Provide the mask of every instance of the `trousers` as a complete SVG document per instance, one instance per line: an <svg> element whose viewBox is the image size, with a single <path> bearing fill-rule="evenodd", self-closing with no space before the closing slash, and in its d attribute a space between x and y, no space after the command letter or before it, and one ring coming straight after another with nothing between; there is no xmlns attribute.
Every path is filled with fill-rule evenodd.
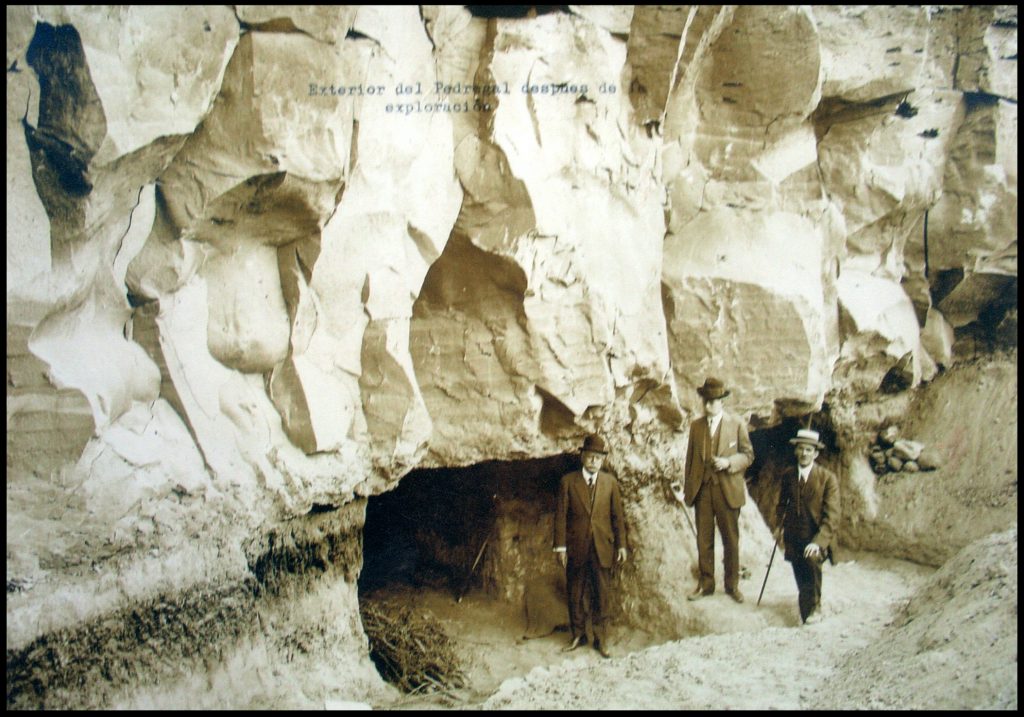
<svg viewBox="0 0 1024 717"><path fill-rule="evenodd" d="M566 571L570 625L573 638L587 636L586 628L587 618L591 623L595 642L604 642L606 637L606 626L612 570L601 566L595 547L592 540L585 558L579 559L569 558Z"/></svg>
<svg viewBox="0 0 1024 717"><path fill-rule="evenodd" d="M798 601L801 620L805 621L811 614L819 609L820 604L822 581L822 564L820 560L804 558L802 554L790 560L798 590Z"/></svg>
<svg viewBox="0 0 1024 717"><path fill-rule="evenodd" d="M740 509L730 507L717 480L703 482L695 501L695 508L700 590L707 594L713 593L715 588L714 569L714 531L716 523L722 539L724 554L723 558L725 574L724 581L726 592L737 590L739 578L739 535L738 522Z"/></svg>

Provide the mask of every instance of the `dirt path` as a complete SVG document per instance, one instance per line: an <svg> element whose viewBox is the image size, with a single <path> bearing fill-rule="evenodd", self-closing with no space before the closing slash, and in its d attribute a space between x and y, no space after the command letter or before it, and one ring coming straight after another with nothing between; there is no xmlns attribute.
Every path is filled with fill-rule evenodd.
<svg viewBox="0 0 1024 717"><path fill-rule="evenodd" d="M562 632L523 642L524 619L520 612L500 608L486 597L470 595L457 605L449 593L415 593L418 604L439 618L456 641L468 665L470 687L453 695L397 699L394 703L376 707L432 709L805 709L816 701L819 688L844 658L874 641L898 609L934 570L909 563L862 555L825 570L822 623L800 627L796 611L796 593L789 564L779 561L774 567L761 606L755 606L759 580L743 586L749 601L738 606L722 594L696 603L693 608L711 612L721 633L660 644L650 635L618 629L612 633L615 655L606 661L591 649L562 653L568 635Z"/></svg>

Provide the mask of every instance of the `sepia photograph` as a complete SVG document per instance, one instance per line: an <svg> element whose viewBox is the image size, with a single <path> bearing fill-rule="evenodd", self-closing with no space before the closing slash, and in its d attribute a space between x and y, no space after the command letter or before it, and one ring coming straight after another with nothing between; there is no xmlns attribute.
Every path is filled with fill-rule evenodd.
<svg viewBox="0 0 1024 717"><path fill-rule="evenodd" d="M1017 710L1017 616L1017 23L1017 5L7 6L7 618L7 710Z"/></svg>

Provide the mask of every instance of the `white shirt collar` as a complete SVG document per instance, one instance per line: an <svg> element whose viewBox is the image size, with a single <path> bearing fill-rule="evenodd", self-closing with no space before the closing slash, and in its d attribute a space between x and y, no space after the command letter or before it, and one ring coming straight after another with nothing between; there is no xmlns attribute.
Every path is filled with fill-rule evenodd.
<svg viewBox="0 0 1024 717"><path fill-rule="evenodd" d="M582 471L584 477L588 485L593 483L596 479L597 473L591 473L584 468Z"/></svg>
<svg viewBox="0 0 1024 717"><path fill-rule="evenodd" d="M717 428L717 426L721 419L723 414L721 412L716 416L708 416L707 418L709 426L713 433Z"/></svg>
<svg viewBox="0 0 1024 717"><path fill-rule="evenodd" d="M798 465L798 474L800 479L804 481L809 480L809 475L812 469L814 464L809 465L806 469Z"/></svg>

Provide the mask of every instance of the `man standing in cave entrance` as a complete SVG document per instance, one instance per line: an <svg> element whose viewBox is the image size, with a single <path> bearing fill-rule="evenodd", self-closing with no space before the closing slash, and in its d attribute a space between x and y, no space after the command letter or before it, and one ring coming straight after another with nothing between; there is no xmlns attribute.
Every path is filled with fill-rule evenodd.
<svg viewBox="0 0 1024 717"><path fill-rule="evenodd" d="M827 556L831 561L835 530L840 521L840 502L838 481L834 473L814 462L823 447L817 431L802 428L790 442L795 446L796 465L791 465L782 475L780 498L776 513L775 537L784 541L785 559L791 563L799 594L798 600L801 619L806 625L820 621L820 600L822 580L822 563Z"/></svg>
<svg viewBox="0 0 1024 717"><path fill-rule="evenodd" d="M715 589L714 568L714 531L716 522L723 542L724 584L726 593L739 604L745 600L739 588L739 513L746 500L744 472L753 461L754 455L745 422L723 410L723 401L730 393L718 378L708 377L697 391L703 400L705 415L691 422L686 459L684 501L687 506L695 506L699 575L698 586L687 598L692 601L713 594Z"/></svg>
<svg viewBox="0 0 1024 717"><path fill-rule="evenodd" d="M562 567L566 569L568 604L572 638L565 651L573 651L587 642L586 622L589 615L592 626L594 647L605 659L611 656L606 629L612 569L615 562L624 563L628 556L625 518L619 488L614 474L601 468L608 451L603 437L593 434L586 437L581 450L582 469L561 477L554 523L554 549Z"/></svg>

